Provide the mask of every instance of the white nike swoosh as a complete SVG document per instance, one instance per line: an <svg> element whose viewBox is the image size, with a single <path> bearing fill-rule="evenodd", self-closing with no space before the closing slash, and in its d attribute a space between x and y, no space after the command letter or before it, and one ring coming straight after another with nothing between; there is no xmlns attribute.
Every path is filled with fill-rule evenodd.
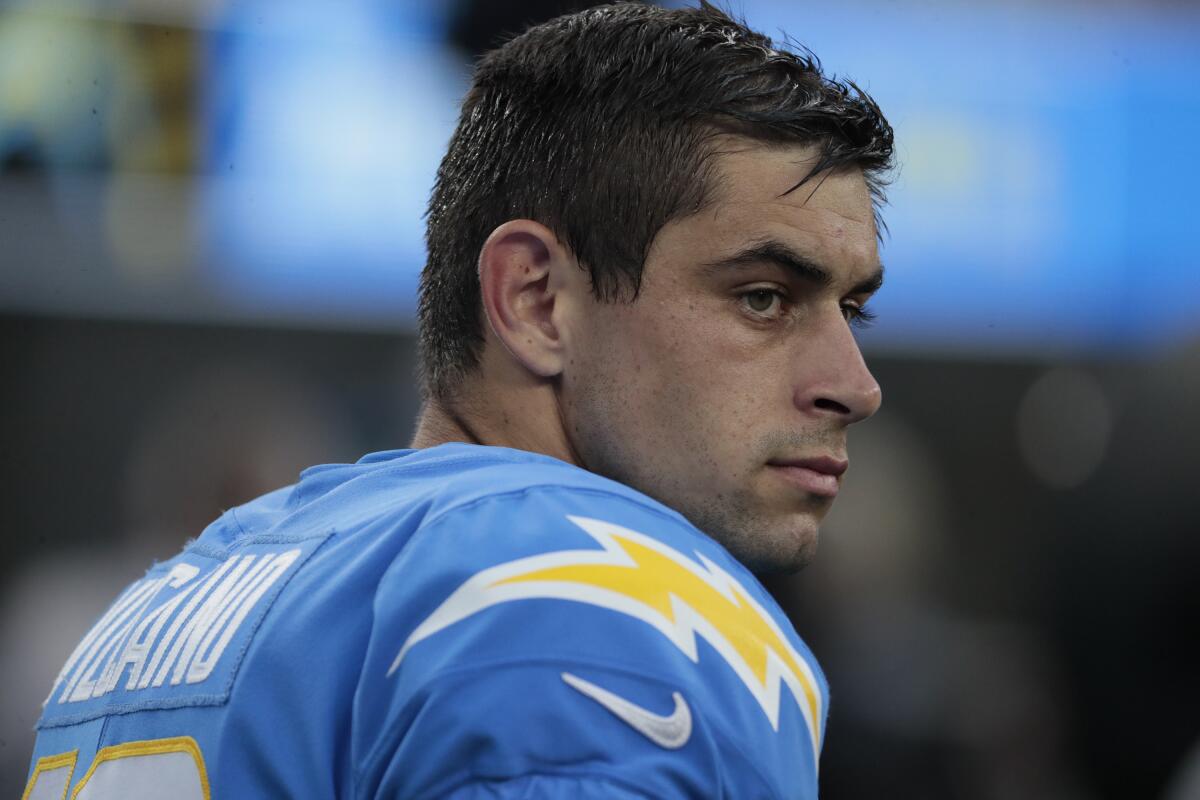
<svg viewBox="0 0 1200 800"><path fill-rule="evenodd" d="M570 673L563 672L561 677L567 684L594 700L656 744L668 749L682 748L689 740L692 730L692 718L689 706L679 692L672 693L675 704L674 712L667 716L658 715L624 698Z"/></svg>

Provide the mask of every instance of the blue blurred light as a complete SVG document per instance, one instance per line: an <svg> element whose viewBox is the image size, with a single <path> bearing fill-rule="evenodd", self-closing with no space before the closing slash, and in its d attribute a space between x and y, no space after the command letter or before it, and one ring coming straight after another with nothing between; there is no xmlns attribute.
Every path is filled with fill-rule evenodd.
<svg viewBox="0 0 1200 800"><path fill-rule="evenodd" d="M737 5L751 25L778 38L782 30L819 53L827 70L856 79L881 103L896 129L901 168L884 215L892 232L882 249L889 282L875 303L882 320L863 340L880 349L1027 353L1145 348L1195 334L1200 327L1200 267L1192 241L1200 227L1200 205L1191 197L1200 169L1188 150L1200 122L1200 53L1190 32L1200 29L1200 12L1181 6L1152 7L909 3L806 4L745 0ZM207 226L217 281L234 304L391 324L411 324L417 277L424 260L422 215L438 161L451 132L465 81L465 68L437 40L439 21L414 11L406 27L404 4L246 3L231 3L212 51ZM271 8L270 24L263 30L258 8Z"/></svg>
<svg viewBox="0 0 1200 800"><path fill-rule="evenodd" d="M246 308L265 307L269 311L298 311L321 317L394 323L412 318L417 278L424 259L422 214L435 171L455 123L457 98L465 86L462 68L437 41L431 41L424 17L414 27L381 24L384 10L395 24L397 8L357 3L271 4L268 30L257 30L253 21L262 19L253 3L236 3L213 45L209 103L210 127L205 212L215 280L229 302Z"/></svg>
<svg viewBox="0 0 1200 800"><path fill-rule="evenodd" d="M1187 152L1187 132L1200 124L1200 48L1194 46L1200 11L1162 5L1148 9L1108 4L1101 9L1065 4L827 4L820 7L748 0L741 5L749 24L771 34L782 29L819 53L827 70L856 79L876 98L895 126L901 167L885 216L892 232L883 249L889 284L876 300L881 322L863 340L880 348L1054 353L1065 350L1135 350L1196 333L1200 327L1200 267L1192 241L1200 226L1200 205L1191 197L1200 169Z"/></svg>

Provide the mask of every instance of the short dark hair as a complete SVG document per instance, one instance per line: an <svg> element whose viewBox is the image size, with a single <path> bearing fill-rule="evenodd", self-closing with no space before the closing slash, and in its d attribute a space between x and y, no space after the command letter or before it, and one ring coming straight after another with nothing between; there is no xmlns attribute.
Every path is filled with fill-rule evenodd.
<svg viewBox="0 0 1200 800"><path fill-rule="evenodd" d="M507 219L530 218L548 226L588 271L594 295L605 301L636 298L647 253L656 234L666 223L701 210L713 197L715 177L711 143L715 134L734 133L764 141L817 145L821 157L804 181L824 171L849 166L861 167L873 197L877 222L893 151L893 131L874 101L853 83L825 76L814 53L791 42L786 50L703 0L698 8L668 9L634 3L602 6L560 17L532 28L479 59L457 128L438 171L427 215L428 262L422 273L419 312L422 384L427 395L448 400L466 374L476 367L485 337L476 259L488 235Z"/></svg>

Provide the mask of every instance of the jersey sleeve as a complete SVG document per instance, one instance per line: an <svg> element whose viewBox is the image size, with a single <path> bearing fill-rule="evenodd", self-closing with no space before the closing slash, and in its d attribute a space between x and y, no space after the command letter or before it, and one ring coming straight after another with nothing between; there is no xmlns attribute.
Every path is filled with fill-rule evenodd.
<svg viewBox="0 0 1200 800"><path fill-rule="evenodd" d="M608 779L591 777L581 778L562 776L533 775L499 782L474 782L459 789L448 795L449 800L504 800L508 798L519 798L523 800L559 800L563 798L574 798L578 800L651 800L653 796L643 791Z"/></svg>
<svg viewBox="0 0 1200 800"><path fill-rule="evenodd" d="M386 574L376 597L375 624L356 703L352 750L360 797L779 797L778 782L770 773L773 752L813 790L790 796L815 797L815 754L797 704L781 720L776 697L774 720L755 695L754 659L766 656L740 642L736 616L754 606L731 573L731 559L676 516L614 496L571 489L492 496L447 513L423 527ZM769 659L763 661L764 697L771 699ZM823 683L814 681L814 694L823 702Z"/></svg>
<svg viewBox="0 0 1200 800"><path fill-rule="evenodd" d="M445 673L423 686L418 697L410 700L402 735L383 745L374 797L460 797L467 798L594 797L677 798L710 796L720 784L704 720L689 716L694 709L676 712L670 687L637 676L549 662L527 662L504 667L490 666ZM612 688L613 694L642 709L642 715L626 721L564 681L563 674ZM671 729L670 749L651 740L655 726Z"/></svg>

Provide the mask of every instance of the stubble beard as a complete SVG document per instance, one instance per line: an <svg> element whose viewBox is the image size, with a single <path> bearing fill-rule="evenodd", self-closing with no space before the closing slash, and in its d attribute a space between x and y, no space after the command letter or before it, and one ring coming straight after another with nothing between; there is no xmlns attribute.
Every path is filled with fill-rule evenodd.
<svg viewBox="0 0 1200 800"><path fill-rule="evenodd" d="M834 430L764 434L759 438L739 469L710 451L705 453L703 435L691 443L692 466L664 464L624 446L611 435L611 428L598 429L576 425L570 430L583 468L623 484L654 499L683 515L689 522L727 549L740 563L756 574L796 572L809 563L816 554L820 503L806 502L793 509L756 492L756 484L766 477L767 461L781 455L838 449L838 435ZM617 392L601 392L594 385L568 413L567 418L591 420L619 418L614 407ZM711 470L726 473L723 492L719 486L698 492L691 474L695 461L707 461Z"/></svg>
<svg viewBox="0 0 1200 800"><path fill-rule="evenodd" d="M793 573L807 565L815 555L817 547L816 521L795 519L796 514L771 512L748 489L732 493L697 499L677 509L699 529L722 545L741 563L755 574Z"/></svg>
<svg viewBox="0 0 1200 800"><path fill-rule="evenodd" d="M662 481L662 471L656 476L641 475L625 460L596 459L588 468L634 489L660 502L679 513L702 532L720 544L737 560L755 574L784 573L796 572L809 563L816 554L818 514L813 510L788 510L774 508L770 500L755 493L754 480L765 475L751 475L730 482L742 486L732 491L700 493L677 480Z"/></svg>

